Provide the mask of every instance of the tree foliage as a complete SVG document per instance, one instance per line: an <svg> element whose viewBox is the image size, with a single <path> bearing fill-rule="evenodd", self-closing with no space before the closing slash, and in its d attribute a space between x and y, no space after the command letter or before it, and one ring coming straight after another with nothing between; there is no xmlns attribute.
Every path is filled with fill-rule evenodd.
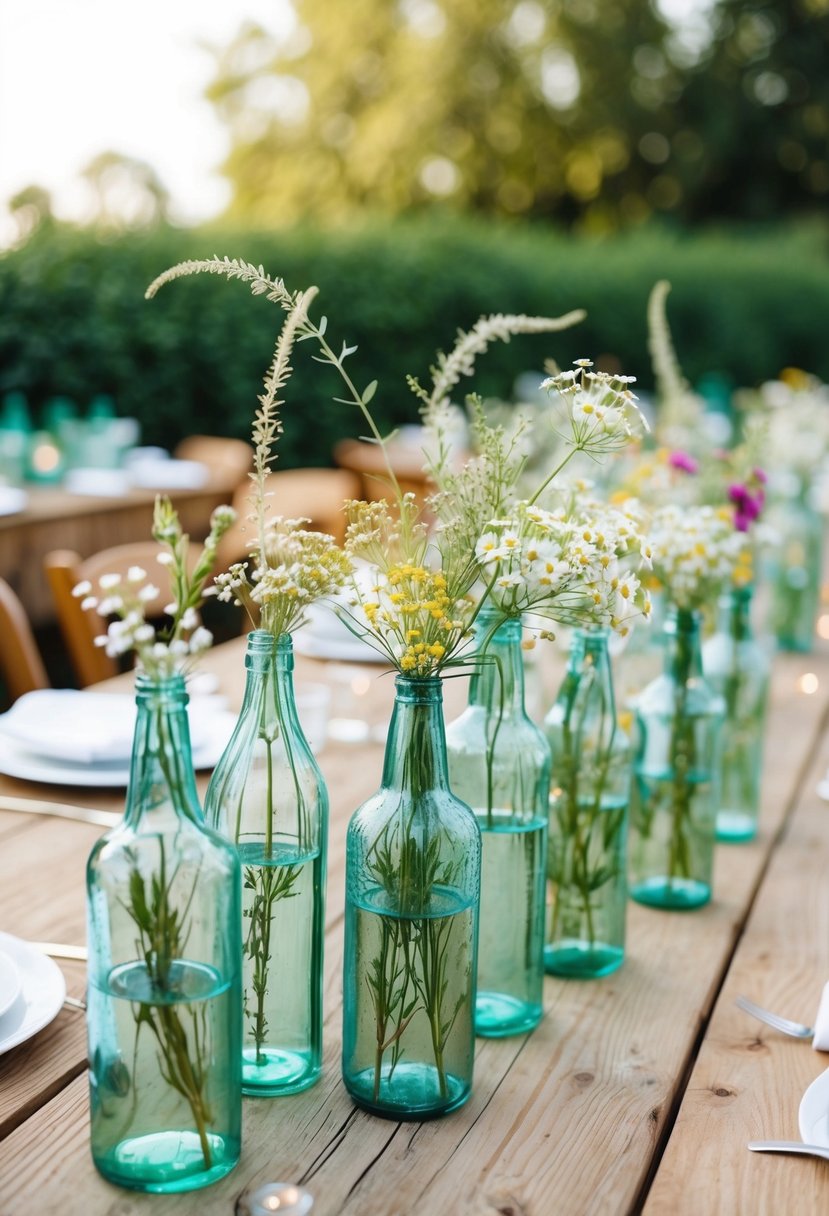
<svg viewBox="0 0 829 1216"><path fill-rule="evenodd" d="M689 47L687 37L660 15L654 0L350 0L293 0L298 25L282 38L249 24L219 56L210 95L230 130L231 150L224 168L234 188L231 215L269 227L307 219L338 223L365 209L399 215L439 203L450 209L502 216L555 217L601 230L660 211L686 220L713 216L763 217L812 208L829 190L826 138L829 131L829 3L825 0L714 0L707 45Z"/></svg>

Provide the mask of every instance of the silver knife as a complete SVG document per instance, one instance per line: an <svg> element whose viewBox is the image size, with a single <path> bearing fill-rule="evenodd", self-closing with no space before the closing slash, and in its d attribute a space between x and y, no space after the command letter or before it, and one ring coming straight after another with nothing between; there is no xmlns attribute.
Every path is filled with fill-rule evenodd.
<svg viewBox="0 0 829 1216"><path fill-rule="evenodd" d="M117 813L56 802L6 796L0 796L0 811L44 815L77 821L103 827L115 827L123 817Z"/></svg>

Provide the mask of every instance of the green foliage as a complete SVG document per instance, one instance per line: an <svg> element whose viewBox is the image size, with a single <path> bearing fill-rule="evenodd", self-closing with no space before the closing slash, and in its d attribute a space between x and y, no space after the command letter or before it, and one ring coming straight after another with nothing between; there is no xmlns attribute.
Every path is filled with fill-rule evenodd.
<svg viewBox="0 0 829 1216"><path fill-rule="evenodd" d="M496 311L556 315L581 306L588 310L585 323L547 338L521 336L493 347L473 379L482 396L509 395L517 373L540 368L546 355L565 365L586 353L600 355L651 386L646 316L648 295L659 278L672 282L668 313L678 357L691 383L710 370L724 372L739 384L755 384L794 364L829 380L829 356L823 331L829 305L826 232L817 227L750 237L731 232L689 238L647 229L598 243L545 230L446 221L372 226L338 233L299 230L288 233L164 229L105 242L92 233L45 226L24 246L0 258L0 392L21 388L38 409L54 393L68 393L84 405L95 392L112 392L122 413L140 417L146 441L172 445L189 432L247 436L281 317L273 306L208 278L183 280L148 303L143 294L152 278L177 260L228 251L282 275L291 290L316 284L332 347L357 343L352 363L361 383L380 381L371 408L381 428L418 420L417 402L405 382L407 372L426 380L437 349L450 350L457 330L468 329L481 314ZM327 463L333 442L360 430L358 411L332 400L341 391L337 372L313 362L304 343L294 352L295 371L286 393L280 467Z"/></svg>

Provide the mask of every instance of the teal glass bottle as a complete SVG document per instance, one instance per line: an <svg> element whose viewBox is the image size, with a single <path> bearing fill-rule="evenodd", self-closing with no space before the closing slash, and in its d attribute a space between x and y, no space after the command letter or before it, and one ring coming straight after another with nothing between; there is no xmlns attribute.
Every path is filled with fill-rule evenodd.
<svg viewBox="0 0 829 1216"><path fill-rule="evenodd" d="M512 619L498 625L498 614L484 607L475 626L479 659L470 683L468 708L446 728L450 786L455 794L472 807L482 835L482 863L479 942L475 1025L477 1034L490 1038L525 1033L537 1025L543 1014L543 949L546 881L547 803L550 779L550 753L544 735L525 713L521 619Z"/></svg>
<svg viewBox="0 0 829 1216"><path fill-rule="evenodd" d="M798 479L796 490L773 512L772 525L778 535L770 565L772 592L771 614L772 626L779 647L784 650L807 653L813 648L820 594L823 551L823 519L809 502L809 483Z"/></svg>
<svg viewBox="0 0 829 1216"><path fill-rule="evenodd" d="M716 812L719 805L718 777L720 770L718 752L723 716L722 701L703 679L700 641L701 617L697 611L669 608L664 625L664 672L644 690L636 705L637 740L634 751L634 777L631 789L631 837L629 883L630 895L641 904L668 909L693 909L710 901L711 893Z"/></svg>
<svg viewBox="0 0 829 1216"><path fill-rule="evenodd" d="M725 709L720 750L720 803L716 819L717 840L739 843L751 840L757 835L765 723L770 673L769 653L755 640L751 620L752 586L743 586L720 597L717 630L703 645L703 670L708 684L722 699Z"/></svg>
<svg viewBox="0 0 829 1216"><path fill-rule="evenodd" d="M627 836L632 760L629 739L618 723L608 646L609 630L574 630L567 671L559 694L543 723L552 754L552 775L549 803L548 873L551 903L544 953L545 969L552 974L576 978L598 978L619 969L624 959L627 892Z"/></svg>
<svg viewBox="0 0 829 1216"><path fill-rule="evenodd" d="M205 803L208 822L236 845L242 867L243 894L242 957L243 961L244 1013L242 1076L244 1094L267 1097L293 1093L306 1089L319 1079L322 1060L322 980L328 799L325 783L298 720L293 682L292 638L259 630L249 633L246 657L247 681L241 713L231 739L210 780Z"/></svg>
<svg viewBox="0 0 829 1216"><path fill-rule="evenodd" d="M352 816L347 835L342 1078L355 1103L375 1114L397 1120L423 1120L461 1107L471 1094L474 1052L474 1018L481 847L479 826L472 812L449 788L440 678L397 678L395 703L388 735L381 789Z"/></svg>
<svg viewBox="0 0 829 1216"><path fill-rule="evenodd" d="M137 675L138 710L125 817L93 847L87 868L89 1061L92 1154L96 1167L109 1181L135 1190L162 1193L187 1191L209 1185L228 1173L239 1160L241 1131L241 1059L240 868L234 849L204 823L195 788L186 711L187 697L181 676L156 681Z"/></svg>

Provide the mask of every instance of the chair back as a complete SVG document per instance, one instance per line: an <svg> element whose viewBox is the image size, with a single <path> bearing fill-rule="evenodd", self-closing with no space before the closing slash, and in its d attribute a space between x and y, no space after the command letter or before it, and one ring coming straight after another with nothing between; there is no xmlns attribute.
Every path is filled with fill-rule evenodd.
<svg viewBox="0 0 829 1216"><path fill-rule="evenodd" d="M194 435L184 439L178 444L173 453L176 458L200 462L210 468L214 476L229 489L235 489L244 481L253 464L253 450L249 444L240 439L201 435Z"/></svg>
<svg viewBox="0 0 829 1216"><path fill-rule="evenodd" d="M93 595L100 596L99 579L103 574L114 573L125 577L130 568L136 566L143 568L152 582L160 588L158 596L146 605L147 616L159 615L170 597L168 572L156 560L162 548L155 541L143 541L113 547L84 559L72 550L59 550L46 554L44 568L53 596L58 622L75 673L81 686L85 687L118 674L117 661L106 654L104 648L95 644L95 638L106 633L107 621L95 612L82 610L81 600L73 595L73 589L79 582L90 581Z"/></svg>
<svg viewBox="0 0 829 1216"><path fill-rule="evenodd" d="M13 701L28 692L49 687L48 677L26 613L19 599L8 583L0 578L0 668L8 690L9 699Z"/></svg>
<svg viewBox="0 0 829 1216"><path fill-rule="evenodd" d="M306 468L274 472L267 477L266 491L269 495L270 515L291 518L308 518L310 529L330 533L339 544L344 540L346 523L343 507L345 500L360 497L360 479L348 470L324 468ZM255 525L250 521L252 484L248 481L237 489L232 504L237 514L237 521L221 540L218 552L218 568L227 569L229 565L246 557L250 541L255 539Z"/></svg>

